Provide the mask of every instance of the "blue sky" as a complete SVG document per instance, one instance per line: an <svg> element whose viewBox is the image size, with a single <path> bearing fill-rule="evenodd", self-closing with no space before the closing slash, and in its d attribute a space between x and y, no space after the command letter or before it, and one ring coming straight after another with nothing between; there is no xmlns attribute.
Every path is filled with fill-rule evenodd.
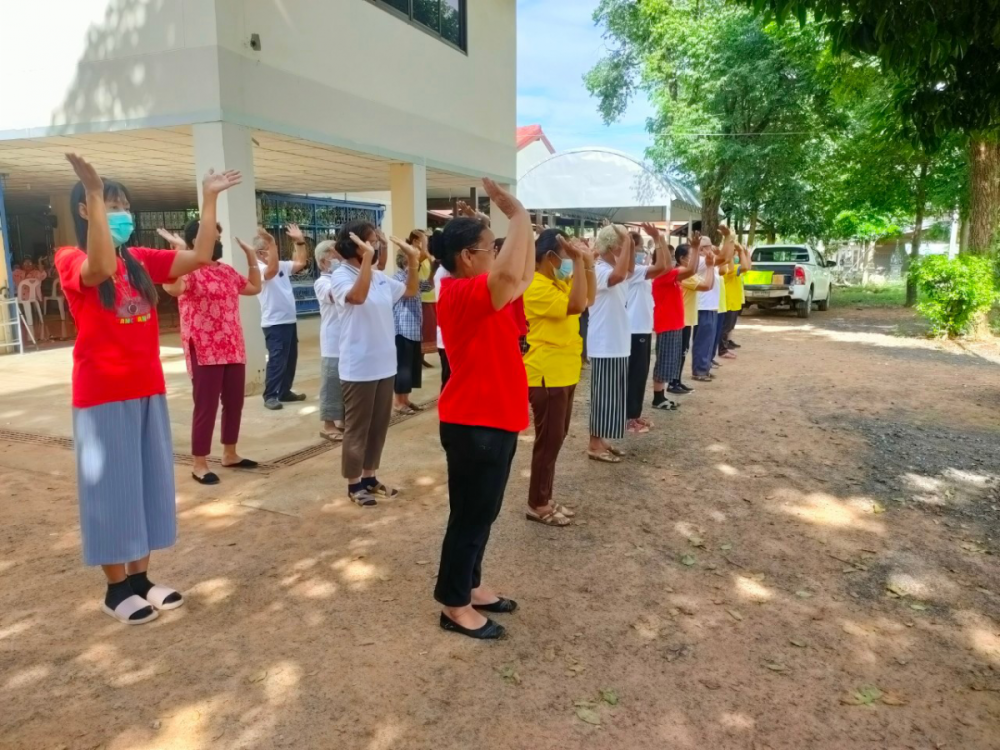
<svg viewBox="0 0 1000 750"><path fill-rule="evenodd" d="M591 18L599 0L517 0L518 61L517 70L518 125L540 124L557 151L583 146L598 145L620 149L641 158L651 139L645 131L645 122L652 110L644 97L635 101L622 119L608 127L604 125L598 112L596 100L590 97L582 78L604 54L606 45Z"/></svg>

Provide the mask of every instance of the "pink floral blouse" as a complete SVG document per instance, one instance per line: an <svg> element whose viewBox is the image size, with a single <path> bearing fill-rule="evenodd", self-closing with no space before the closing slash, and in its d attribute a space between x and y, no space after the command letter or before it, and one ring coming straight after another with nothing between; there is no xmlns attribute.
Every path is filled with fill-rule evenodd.
<svg viewBox="0 0 1000 750"><path fill-rule="evenodd" d="M196 351L198 365L246 364L246 352L239 311L239 295L248 283L247 279L229 265L218 263L202 267L184 277L185 290L178 298L181 327L181 337L187 362L188 372L192 373L191 360L191 347Z"/></svg>

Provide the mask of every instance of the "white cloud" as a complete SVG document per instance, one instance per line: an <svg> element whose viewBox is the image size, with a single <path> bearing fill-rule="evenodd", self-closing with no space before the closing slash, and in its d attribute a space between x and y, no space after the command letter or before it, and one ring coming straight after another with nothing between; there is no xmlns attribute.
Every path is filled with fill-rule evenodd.
<svg viewBox="0 0 1000 750"><path fill-rule="evenodd" d="M605 54L607 46L591 18L599 0L517 0L518 22L518 113L518 125L540 124L557 150L593 145L617 148L640 157L652 141L645 129L646 120L654 111L645 96L641 94L621 119L609 126L604 125L597 108L597 100L590 97L582 78Z"/></svg>

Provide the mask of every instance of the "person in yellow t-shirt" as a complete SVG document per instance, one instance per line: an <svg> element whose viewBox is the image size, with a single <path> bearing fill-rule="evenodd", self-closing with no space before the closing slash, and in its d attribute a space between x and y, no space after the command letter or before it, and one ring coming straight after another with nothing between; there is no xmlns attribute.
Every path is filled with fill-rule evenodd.
<svg viewBox="0 0 1000 750"><path fill-rule="evenodd" d="M532 283L522 297L528 325L528 350L524 357L535 429L526 519L552 526L568 526L575 513L564 506L552 502L555 464L569 428L575 390L581 375L583 341L580 335L579 317L595 300L597 286L592 253L582 242L568 240L562 230L548 229L541 233L536 242L536 269Z"/></svg>
<svg viewBox="0 0 1000 750"><path fill-rule="evenodd" d="M722 325L720 344L720 356L727 359L733 359L737 356L733 350L741 347L732 343L731 334L735 328L745 300L744 296L742 276L752 267L748 252L742 245L736 244L735 249L736 257L731 269L725 276L724 288L728 311Z"/></svg>

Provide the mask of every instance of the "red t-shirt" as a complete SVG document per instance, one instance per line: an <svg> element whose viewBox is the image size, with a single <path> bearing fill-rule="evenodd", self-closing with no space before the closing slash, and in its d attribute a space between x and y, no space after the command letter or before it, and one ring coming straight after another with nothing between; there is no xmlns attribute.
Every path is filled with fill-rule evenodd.
<svg viewBox="0 0 1000 750"><path fill-rule="evenodd" d="M519 336L526 336L528 332L528 325L524 305L523 297L519 297L512 302L511 305L518 331Z"/></svg>
<svg viewBox="0 0 1000 750"><path fill-rule="evenodd" d="M79 248L63 247L56 252L55 263L69 308L79 331L74 348L73 391L73 407L86 408L110 402L131 400L165 393L165 383L159 356L159 335L157 311L143 299L129 281L124 262L120 257L115 277L116 303L114 311L104 308L99 299L98 287L85 287L80 279L81 267L87 256ZM129 249L133 257L145 267L154 283L161 284L169 280L169 273L176 251L134 247Z"/></svg>
<svg viewBox="0 0 1000 750"><path fill-rule="evenodd" d="M658 333L684 329L684 307L682 290L678 281L680 269L675 268L652 281L652 291L654 302L654 331Z"/></svg>
<svg viewBox="0 0 1000 750"><path fill-rule="evenodd" d="M519 335L512 304L496 311L492 304L486 273L472 278L446 278L442 280L437 309L437 318L443 337L452 374L439 399L439 416L442 422L464 425L490 427L513 432L520 432L529 426L529 413L527 377L518 342Z"/></svg>

